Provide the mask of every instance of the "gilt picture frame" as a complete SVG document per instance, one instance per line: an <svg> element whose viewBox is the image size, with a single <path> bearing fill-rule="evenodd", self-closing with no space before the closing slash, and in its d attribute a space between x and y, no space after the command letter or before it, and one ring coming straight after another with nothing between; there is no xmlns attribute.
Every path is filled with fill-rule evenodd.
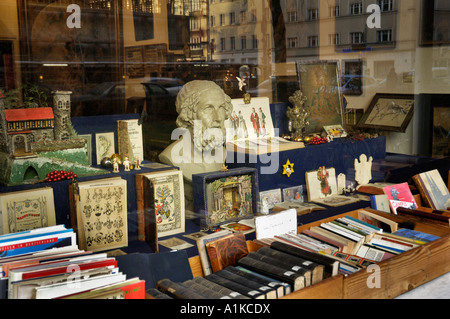
<svg viewBox="0 0 450 319"><path fill-rule="evenodd" d="M307 98L305 105L309 114L308 120L309 124L307 128L307 133L312 133L323 132L323 125L344 125L343 118L343 106L340 88L340 81L339 62L331 60L318 60L308 61L300 60L296 63L300 89Z"/></svg>
<svg viewBox="0 0 450 319"><path fill-rule="evenodd" d="M377 93L373 98L369 106L357 125L358 128L374 129L401 132L405 132L414 113L414 95L410 94L393 94Z"/></svg>

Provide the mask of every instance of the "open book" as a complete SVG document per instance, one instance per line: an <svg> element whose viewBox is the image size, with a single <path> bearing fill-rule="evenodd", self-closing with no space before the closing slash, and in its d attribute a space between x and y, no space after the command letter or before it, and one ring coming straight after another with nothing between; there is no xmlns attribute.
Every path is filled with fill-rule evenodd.
<svg viewBox="0 0 450 319"><path fill-rule="evenodd" d="M259 154L303 148L304 144L301 142L294 142L278 137L278 128L274 128L270 110L269 98L264 97L259 98L252 98L249 104L244 103L244 99L232 99L233 109L230 118L225 121L225 125L227 132L227 150L232 151Z"/></svg>

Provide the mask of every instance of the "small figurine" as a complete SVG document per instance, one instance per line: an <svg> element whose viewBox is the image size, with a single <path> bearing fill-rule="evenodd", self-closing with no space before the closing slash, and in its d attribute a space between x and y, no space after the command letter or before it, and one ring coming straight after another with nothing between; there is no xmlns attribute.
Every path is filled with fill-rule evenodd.
<svg viewBox="0 0 450 319"><path fill-rule="evenodd" d="M116 156L113 160L113 171L114 173L118 173L119 171L119 164L117 159Z"/></svg>
<svg viewBox="0 0 450 319"><path fill-rule="evenodd" d="M124 167L125 172L126 171L130 171L130 162L128 157L124 157L123 163Z"/></svg>
<svg viewBox="0 0 450 319"><path fill-rule="evenodd" d="M138 156L135 156L134 165L135 163L135 170L139 170L141 169L140 167L141 161L140 161Z"/></svg>
<svg viewBox="0 0 450 319"><path fill-rule="evenodd" d="M246 90L245 85L246 87L245 79L241 79L240 77L236 77L237 81L238 79L238 84L239 90L243 92L244 94L243 99L245 104L250 104L251 100L251 96L250 95Z"/></svg>
<svg viewBox="0 0 450 319"><path fill-rule="evenodd" d="M350 184L347 188L343 189L343 192L345 196L353 195L355 191L355 189L353 183L350 183Z"/></svg>

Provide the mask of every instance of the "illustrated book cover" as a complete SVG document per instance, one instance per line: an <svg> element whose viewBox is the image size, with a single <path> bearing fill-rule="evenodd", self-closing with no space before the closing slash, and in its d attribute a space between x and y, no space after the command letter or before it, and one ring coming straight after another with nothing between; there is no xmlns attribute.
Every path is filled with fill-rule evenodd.
<svg viewBox="0 0 450 319"><path fill-rule="evenodd" d="M450 193L448 188L438 170L434 168L434 170L429 171L414 175L412 178L420 193L422 199L425 203L427 207L430 207L436 210L446 210L450 208Z"/></svg>
<svg viewBox="0 0 450 319"><path fill-rule="evenodd" d="M143 160L144 156L143 144L142 125L138 125L138 119L134 119L130 120L118 120L117 123L118 147L118 153L128 157L131 163L139 162Z"/></svg>
<svg viewBox="0 0 450 319"><path fill-rule="evenodd" d="M308 201L333 207L345 205L359 201L359 199L355 197L340 195L337 188L337 182L335 168L331 167L327 168L322 166L316 170L305 172L305 176L308 200Z"/></svg>
<svg viewBox="0 0 450 319"><path fill-rule="evenodd" d="M385 212L390 213L390 209L389 200L386 194L381 194L377 195L370 195L370 198L371 206L373 209Z"/></svg>
<svg viewBox="0 0 450 319"><path fill-rule="evenodd" d="M54 200L53 188L49 187L40 188L27 190L0 194L0 235L4 234L20 232L34 229L56 225L56 220Z"/></svg>
<svg viewBox="0 0 450 319"><path fill-rule="evenodd" d="M209 228L219 226L222 224L249 218L252 218L257 211L257 203L259 198L258 187L258 179L256 169L250 168L238 168L225 171L221 171L198 174L193 174L194 211L202 216L200 222L202 227Z"/></svg>
<svg viewBox="0 0 450 319"><path fill-rule="evenodd" d="M77 183L74 193L74 201L76 216L77 233L79 242L80 249L94 251L98 251L124 247L128 245L127 208L127 181L119 177L108 178L81 182Z"/></svg>
<svg viewBox="0 0 450 319"><path fill-rule="evenodd" d="M140 174L140 178L142 178L142 189L138 189L140 183L136 183L137 190L138 218L139 235L141 239L145 237L145 241L155 241L154 237L156 230L158 238L185 232L185 218L184 185L182 172L178 170L166 170L157 172Z"/></svg>
<svg viewBox="0 0 450 319"><path fill-rule="evenodd" d="M281 138L278 133L276 128L274 128L270 110L269 98L264 97L251 98L250 103L245 103L243 99L232 99L233 109L231 116L224 122L227 133L226 139L227 143L227 150L255 154L262 154L270 152L302 148L305 146L302 142L294 142Z"/></svg>
<svg viewBox="0 0 450 319"><path fill-rule="evenodd" d="M415 209L418 207L413 195L407 182L404 183L396 184L389 186L382 187L388 198L392 213L397 214L397 208L402 207L410 209Z"/></svg>

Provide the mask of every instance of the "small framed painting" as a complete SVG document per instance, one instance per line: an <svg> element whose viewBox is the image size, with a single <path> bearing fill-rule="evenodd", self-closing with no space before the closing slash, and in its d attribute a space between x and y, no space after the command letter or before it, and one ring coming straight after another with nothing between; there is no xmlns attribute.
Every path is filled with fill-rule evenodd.
<svg viewBox="0 0 450 319"><path fill-rule="evenodd" d="M104 133L96 133L95 135L96 153L96 161L97 165L100 165L101 161L103 158L112 156L115 152L115 143L114 132L106 132Z"/></svg>
<svg viewBox="0 0 450 319"><path fill-rule="evenodd" d="M369 128L392 131L405 132L406 129L413 115L414 109L414 95L408 94L376 94L372 100L368 108L357 125L357 127L364 128Z"/></svg>

